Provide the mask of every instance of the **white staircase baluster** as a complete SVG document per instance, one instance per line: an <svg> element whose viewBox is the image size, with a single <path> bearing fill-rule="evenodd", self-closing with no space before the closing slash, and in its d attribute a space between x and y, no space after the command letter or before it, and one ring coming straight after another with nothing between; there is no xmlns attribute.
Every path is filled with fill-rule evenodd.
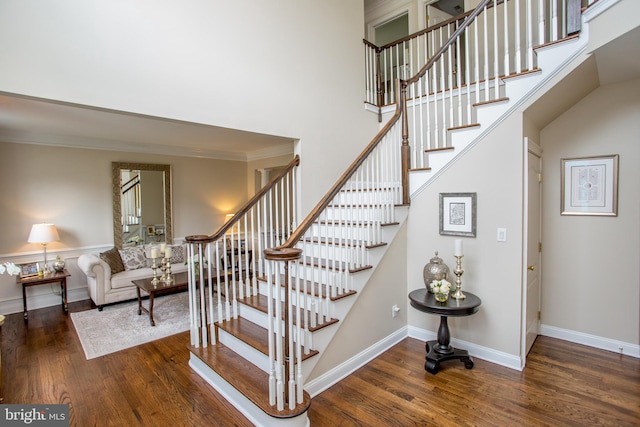
<svg viewBox="0 0 640 427"><path fill-rule="evenodd" d="M532 6L532 0L526 0L526 10L525 12L526 16L525 20L526 24L526 69L530 71L534 69L533 48L533 28L534 26L532 20L533 13Z"/></svg>
<svg viewBox="0 0 640 427"><path fill-rule="evenodd" d="M517 0L514 7L515 25L515 60L515 71L518 75L522 70L522 43L523 43L521 30L521 1Z"/></svg>
<svg viewBox="0 0 640 427"><path fill-rule="evenodd" d="M504 33L502 38L504 47L504 69L502 73L503 75L508 76L510 72L509 39L509 21L508 6L509 2L505 1L503 4L503 17ZM500 98L499 90L500 86L499 81L500 72L496 71L496 83L495 100ZM513 0L517 3L520 0Z"/></svg>

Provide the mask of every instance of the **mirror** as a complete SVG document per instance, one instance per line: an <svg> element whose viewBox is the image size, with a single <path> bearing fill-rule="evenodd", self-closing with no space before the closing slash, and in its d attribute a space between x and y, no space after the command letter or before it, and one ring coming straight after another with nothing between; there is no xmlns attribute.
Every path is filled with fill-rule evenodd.
<svg viewBox="0 0 640 427"><path fill-rule="evenodd" d="M112 162L113 227L114 231L114 246L119 249L125 247L145 244L166 242L172 244L171 192L170 165Z"/></svg>

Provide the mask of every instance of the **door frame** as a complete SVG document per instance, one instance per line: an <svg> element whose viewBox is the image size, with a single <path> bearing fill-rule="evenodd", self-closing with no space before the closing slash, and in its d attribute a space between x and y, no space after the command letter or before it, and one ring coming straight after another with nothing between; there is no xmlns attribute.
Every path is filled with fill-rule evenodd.
<svg viewBox="0 0 640 427"><path fill-rule="evenodd" d="M542 173L542 149L536 142L525 136L523 143L524 147L523 152L523 208L523 239L522 262L522 287L521 310L521 342L520 349L521 369L525 367L527 354L526 344L527 324L527 297L528 279L527 275L528 259L528 248L529 238L528 234L529 214L529 181L528 177L529 163L528 156L530 152L540 158L540 173ZM538 240L542 242L542 215L543 209L542 202L542 187L540 187L539 221ZM542 259L541 252L538 252L539 287L541 292L543 284L542 279ZM538 296L541 304L541 295ZM540 329L540 320L537 328Z"/></svg>

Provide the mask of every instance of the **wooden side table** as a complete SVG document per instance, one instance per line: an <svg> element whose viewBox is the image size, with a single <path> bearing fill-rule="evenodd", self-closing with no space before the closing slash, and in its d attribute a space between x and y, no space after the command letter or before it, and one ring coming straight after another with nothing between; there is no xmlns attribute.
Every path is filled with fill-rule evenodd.
<svg viewBox="0 0 640 427"><path fill-rule="evenodd" d="M54 272L43 276L23 277L17 276L16 283L21 284L22 285L23 305L23 313L24 321L28 322L28 316L26 292L26 288L30 286L42 285L46 284L59 282L61 287L61 291L62 307L64 312L68 314L67 295L67 287L66 280L70 275L65 268L62 272Z"/></svg>
<svg viewBox="0 0 640 427"><path fill-rule="evenodd" d="M464 364L466 369L472 369L474 365L472 359L466 350L458 349L453 348L450 344L450 334L447 319L452 316L466 316L471 315L477 312L481 303L480 298L465 290L466 299L457 300L450 297L445 303L441 303L435 300L434 295L425 288L412 291L409 295L410 302L412 306L420 311L436 315L440 315L441 320L437 334L437 340L426 342L426 349L427 353L425 365L425 370L433 374L437 373L441 362L453 359L460 359Z"/></svg>

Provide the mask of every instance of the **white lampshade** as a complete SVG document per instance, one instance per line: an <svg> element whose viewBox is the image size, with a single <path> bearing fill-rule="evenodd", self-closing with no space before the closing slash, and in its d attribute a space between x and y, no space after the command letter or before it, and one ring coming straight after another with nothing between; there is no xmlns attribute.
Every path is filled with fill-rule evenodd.
<svg viewBox="0 0 640 427"><path fill-rule="evenodd" d="M44 223L40 224L33 224L28 240L29 243L38 243L45 244L51 242L60 240L55 224L47 224Z"/></svg>

